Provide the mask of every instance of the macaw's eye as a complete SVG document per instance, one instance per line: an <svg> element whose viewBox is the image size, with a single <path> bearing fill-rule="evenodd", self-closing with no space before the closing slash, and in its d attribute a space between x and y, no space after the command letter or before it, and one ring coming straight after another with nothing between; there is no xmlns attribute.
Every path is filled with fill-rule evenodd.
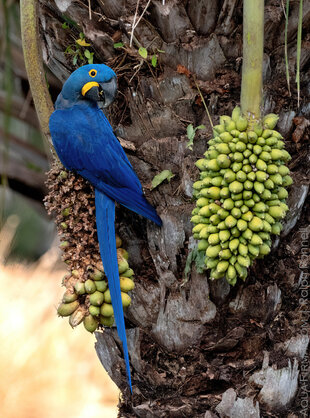
<svg viewBox="0 0 310 418"><path fill-rule="evenodd" d="M92 77L95 77L97 74L97 70L93 69L89 71L89 75Z"/></svg>

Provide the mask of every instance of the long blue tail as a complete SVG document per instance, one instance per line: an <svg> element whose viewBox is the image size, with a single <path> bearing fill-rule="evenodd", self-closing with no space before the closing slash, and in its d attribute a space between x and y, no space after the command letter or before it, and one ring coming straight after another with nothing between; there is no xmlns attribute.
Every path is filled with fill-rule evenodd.
<svg viewBox="0 0 310 418"><path fill-rule="evenodd" d="M126 367L128 383L132 392L131 378L128 351L124 318L121 296L120 282L119 278L117 257L115 233L115 202L103 193L95 189L96 221L100 252L105 273L108 279L109 288L111 297L115 320L119 337L122 342Z"/></svg>

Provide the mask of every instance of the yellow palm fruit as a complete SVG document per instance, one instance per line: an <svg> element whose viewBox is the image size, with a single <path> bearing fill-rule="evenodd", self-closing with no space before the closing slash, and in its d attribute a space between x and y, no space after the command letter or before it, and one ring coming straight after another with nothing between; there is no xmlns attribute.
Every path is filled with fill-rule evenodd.
<svg viewBox="0 0 310 418"><path fill-rule="evenodd" d="M120 285L121 291L126 292L128 292L134 289L135 285L133 280L129 278L125 277L120 277Z"/></svg>
<svg viewBox="0 0 310 418"><path fill-rule="evenodd" d="M91 315L89 315L84 318L83 323L86 330L92 333L97 329L98 324L98 320L97 320Z"/></svg>
<svg viewBox="0 0 310 418"><path fill-rule="evenodd" d="M69 316L79 307L79 303L77 300L69 303L61 303L58 308L57 311L58 315L62 316L64 317Z"/></svg>

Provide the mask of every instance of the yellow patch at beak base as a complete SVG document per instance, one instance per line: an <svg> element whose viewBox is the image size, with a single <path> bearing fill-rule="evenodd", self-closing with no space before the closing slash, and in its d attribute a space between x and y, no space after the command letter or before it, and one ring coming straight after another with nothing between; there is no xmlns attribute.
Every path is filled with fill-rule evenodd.
<svg viewBox="0 0 310 418"><path fill-rule="evenodd" d="M83 86L83 87L81 91L81 92L84 97L85 95L91 88L97 86L95 87L99 87L99 84L96 82L89 82L87 83Z"/></svg>

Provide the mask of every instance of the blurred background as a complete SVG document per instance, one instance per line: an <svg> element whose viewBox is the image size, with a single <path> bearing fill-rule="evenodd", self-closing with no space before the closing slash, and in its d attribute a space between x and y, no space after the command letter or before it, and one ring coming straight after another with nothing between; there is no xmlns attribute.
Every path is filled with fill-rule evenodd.
<svg viewBox="0 0 310 418"><path fill-rule="evenodd" d="M62 414L69 418L117 417L118 390L105 372L98 359L94 347L95 337L84 330L83 325L72 330L67 320L56 317L56 308L63 292L61 281L66 272L65 265L61 262L57 236L53 221L47 216L42 202L46 191L44 183L49 166L46 146L40 133L24 66L19 23L19 1L1 0L0 13L0 233L0 416L7 418L52 418ZM47 70L46 75L53 101L55 99L62 84Z"/></svg>

